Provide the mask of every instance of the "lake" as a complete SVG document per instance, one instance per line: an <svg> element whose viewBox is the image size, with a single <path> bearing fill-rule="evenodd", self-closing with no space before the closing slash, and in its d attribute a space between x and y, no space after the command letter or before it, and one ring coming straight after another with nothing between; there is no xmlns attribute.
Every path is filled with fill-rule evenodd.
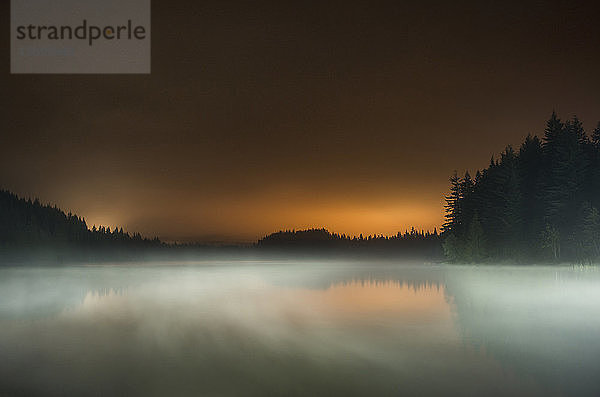
<svg viewBox="0 0 600 397"><path fill-rule="evenodd" d="M478 266L451 266L411 263L319 260L222 261L213 261L45 267L0 267L0 395L91 395L122 396L251 395L540 395L600 396L600 272L597 268Z"/></svg>

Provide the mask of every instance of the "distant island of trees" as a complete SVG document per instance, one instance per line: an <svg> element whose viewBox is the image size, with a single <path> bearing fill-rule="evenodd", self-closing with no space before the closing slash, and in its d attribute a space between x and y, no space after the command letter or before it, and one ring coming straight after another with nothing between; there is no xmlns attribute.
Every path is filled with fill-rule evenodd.
<svg viewBox="0 0 600 397"><path fill-rule="evenodd" d="M529 135L517 151L508 145L497 160L492 157L488 167L471 176L467 171L462 178L455 173L450 179L450 192L446 197L446 217L441 233L413 229L393 236L350 236L319 229L281 231L267 235L251 245L218 247L196 244L167 244L156 238L144 238L138 233L130 234L119 228L89 226L83 218L35 200L21 198L7 190L0 190L0 261L13 253L50 252L50 256L76 252L75 259L109 259L135 256L140 253L191 252L200 249L255 249L261 252L302 253L344 252L353 255L363 253L415 257L463 263L479 263L505 261L524 263L545 262L596 263L600 258L600 125L588 136L576 116L563 123L554 112L547 122L543 138Z"/></svg>
<svg viewBox="0 0 600 397"><path fill-rule="evenodd" d="M332 233L325 229L318 229L278 231L260 239L257 244L258 248L270 250L290 251L325 250L336 250L341 251L351 250L382 254L401 255L405 257L420 257L430 259L442 259L441 237L435 228L433 232L413 229L391 236L380 235L358 236L351 236L344 234Z"/></svg>

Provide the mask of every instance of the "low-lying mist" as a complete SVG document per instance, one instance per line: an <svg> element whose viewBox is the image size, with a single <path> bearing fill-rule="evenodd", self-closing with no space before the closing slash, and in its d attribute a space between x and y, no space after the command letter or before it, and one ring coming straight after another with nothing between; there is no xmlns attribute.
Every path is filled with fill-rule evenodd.
<svg viewBox="0 0 600 397"><path fill-rule="evenodd" d="M12 267L0 269L0 391L10 394L78 395L85 394L136 395L392 394L427 395L452 394L521 395L598 394L599 386L593 377L600 371L600 346L595 339L600 331L600 273L594 269L443 266L385 261L291 260L218 261L49 267Z"/></svg>

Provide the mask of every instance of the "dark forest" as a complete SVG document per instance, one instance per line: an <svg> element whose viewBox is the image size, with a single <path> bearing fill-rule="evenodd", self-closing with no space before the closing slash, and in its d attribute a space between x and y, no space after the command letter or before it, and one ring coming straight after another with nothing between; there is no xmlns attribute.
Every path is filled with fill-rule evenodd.
<svg viewBox="0 0 600 397"><path fill-rule="evenodd" d="M554 112L548 121L542 138L528 135L517 152L510 145L502 152L499 159L491 159L489 167L476 173L473 178L468 172L461 178L455 173L451 179L450 193L446 198L446 219L443 229L445 254L449 260L457 262L471 262L507 260L522 262L540 261L551 262L592 263L600 258L600 216L598 210L600 203L600 124L589 136L584 130L581 122L575 116L563 123Z"/></svg>

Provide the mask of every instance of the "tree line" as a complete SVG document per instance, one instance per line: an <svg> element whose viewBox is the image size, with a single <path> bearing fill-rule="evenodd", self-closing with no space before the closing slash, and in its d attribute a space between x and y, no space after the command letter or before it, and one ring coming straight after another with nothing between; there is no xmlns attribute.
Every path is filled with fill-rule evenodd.
<svg viewBox="0 0 600 397"><path fill-rule="evenodd" d="M536 261L591 263L600 260L600 132L600 123L588 136L577 116L563 122L554 111L546 124L543 137L528 135L517 152L508 145L497 160L492 157L488 167L471 176L468 171L461 178L455 173L450 179L450 193L446 196L445 221L443 228L443 250L449 260L459 262L472 262L506 260L527 262Z"/></svg>
<svg viewBox="0 0 600 397"><path fill-rule="evenodd" d="M75 250L75 257L98 259L109 259L157 248L164 254L205 253L212 250L228 250L233 252L254 248L264 252L273 250L316 252L343 250L399 253L406 255L421 256L438 259L442 257L441 238L437 230L432 232L414 229L392 236L375 235L363 236L352 236L330 232L325 229L294 230L276 232L262 238L252 245L215 246L197 243L183 244L162 242L157 238L150 239L142 237L139 233L131 234L121 229L94 225L90 228L84 218L71 213L66 213L55 205L43 204L37 199L24 199L7 190L0 190L0 252L33 253L51 251L53 255L72 257Z"/></svg>

